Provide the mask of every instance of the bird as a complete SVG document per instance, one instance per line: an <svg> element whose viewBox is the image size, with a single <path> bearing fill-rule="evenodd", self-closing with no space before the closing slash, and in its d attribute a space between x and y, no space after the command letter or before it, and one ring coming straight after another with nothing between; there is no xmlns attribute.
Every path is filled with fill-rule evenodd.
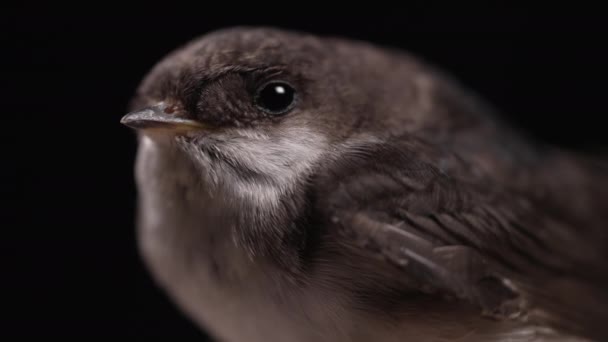
<svg viewBox="0 0 608 342"><path fill-rule="evenodd" d="M446 70L406 50L361 40L268 26L234 26L207 32L175 49L153 66L138 86L120 122L136 131L137 149L133 170L137 193L136 225L138 251L155 283L188 319L219 341L608 341L608 196L607 165L604 160L543 142L510 123L499 109Z"/></svg>

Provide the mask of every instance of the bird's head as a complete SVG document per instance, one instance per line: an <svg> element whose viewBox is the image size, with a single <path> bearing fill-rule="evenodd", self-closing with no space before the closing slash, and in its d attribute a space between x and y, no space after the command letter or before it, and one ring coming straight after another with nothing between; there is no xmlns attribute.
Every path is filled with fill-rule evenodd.
<svg viewBox="0 0 608 342"><path fill-rule="evenodd" d="M234 28L210 33L179 49L157 64L141 84L131 106L134 111L122 118L123 123L143 132L145 136L157 141L174 142L188 150L189 155L219 183L228 175L235 175L239 179L256 179L282 191L288 191L291 186L311 172L324 155L334 154L347 145L360 143L366 139L377 140L394 130L403 130L403 121L414 126L428 108L427 83L415 61L395 63L388 55L360 42L350 42L273 29ZM247 191L254 188L244 186L240 190Z"/></svg>
<svg viewBox="0 0 608 342"><path fill-rule="evenodd" d="M132 103L132 112L123 117L122 123L138 130L147 142L175 147L174 151L184 154L199 169L200 183L210 190L221 188L233 197L254 205L240 212L250 213L247 223L261 217L275 217L259 224L269 226L268 231L276 230L276 220L301 207L296 201L312 178L347 154L363 154L368 146L379 143L391 136L431 128L438 124L445 128L450 124L437 118L445 113L437 109L442 93L435 90L435 78L416 60L406 55L389 52L361 42L319 37L301 33L264 28L233 28L209 33L177 50L158 63L142 82Z"/></svg>

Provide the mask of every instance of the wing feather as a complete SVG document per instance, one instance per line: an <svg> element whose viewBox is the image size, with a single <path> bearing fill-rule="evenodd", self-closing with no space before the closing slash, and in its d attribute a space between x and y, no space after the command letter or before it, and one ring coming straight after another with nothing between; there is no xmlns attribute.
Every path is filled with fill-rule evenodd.
<svg viewBox="0 0 608 342"><path fill-rule="evenodd" d="M335 223L347 239L353 239L359 247L394 265L408 276L417 279L420 291L451 296L477 304L483 313L500 318L518 318L542 323L567 332L602 340L608 340L608 259L605 222L598 222L598 217L582 217L568 211L568 201L554 196L556 179L544 183L547 168L522 166L527 174L519 183L487 173L478 173L476 178L468 172L472 167L447 169L438 166L463 158L426 146L419 148L413 143L402 145L383 145L380 149L369 153L369 157L344 162L345 171L339 169L334 173L340 177L327 205ZM569 190L576 189L571 178L563 180ZM587 196L587 193L572 193L567 196Z"/></svg>

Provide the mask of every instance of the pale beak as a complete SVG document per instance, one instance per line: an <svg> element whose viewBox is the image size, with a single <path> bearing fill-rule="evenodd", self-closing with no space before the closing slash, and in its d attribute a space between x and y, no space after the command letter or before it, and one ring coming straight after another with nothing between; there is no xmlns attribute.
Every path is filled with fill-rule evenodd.
<svg viewBox="0 0 608 342"><path fill-rule="evenodd" d="M137 111L131 112L123 116L120 122L129 127L139 130L156 129L176 131L183 131L202 130L209 129L210 127L194 120L184 118L181 112L169 109L167 105L163 102L156 105L142 109Z"/></svg>

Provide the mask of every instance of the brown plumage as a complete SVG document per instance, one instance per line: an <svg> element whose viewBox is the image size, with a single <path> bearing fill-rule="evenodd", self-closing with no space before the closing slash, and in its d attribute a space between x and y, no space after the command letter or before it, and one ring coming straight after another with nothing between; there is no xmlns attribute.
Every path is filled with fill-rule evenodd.
<svg viewBox="0 0 608 342"><path fill-rule="evenodd" d="M607 165L533 141L502 122L489 106L454 80L408 54L357 42L264 28L237 28L211 33L183 47L160 62L144 80L132 105L137 112L125 116L122 122L139 130L140 146L136 171L139 194L139 233L142 253L154 276L185 313L218 338L229 341L535 341L566 340L567 336L607 341L608 289L608 200Z"/></svg>

